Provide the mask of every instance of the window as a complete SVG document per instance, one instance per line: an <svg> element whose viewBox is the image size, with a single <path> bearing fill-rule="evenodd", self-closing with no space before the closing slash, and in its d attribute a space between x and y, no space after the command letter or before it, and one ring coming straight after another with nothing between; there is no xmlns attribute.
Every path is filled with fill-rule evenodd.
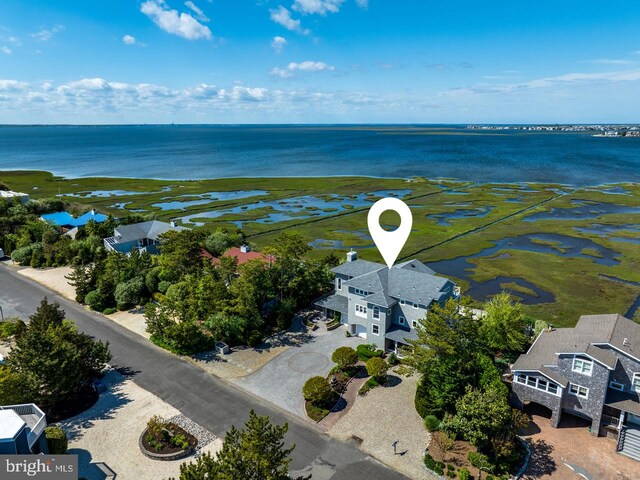
<svg viewBox="0 0 640 480"><path fill-rule="evenodd" d="M418 305L417 303L413 303L413 307L414 309L418 309Z"/></svg>
<svg viewBox="0 0 640 480"><path fill-rule="evenodd" d="M609 386L609 388L620 391L624 391L624 384L619 382L614 381L610 381Z"/></svg>
<svg viewBox="0 0 640 480"><path fill-rule="evenodd" d="M574 358L573 363L572 371L582 374L586 375L591 376L593 368L593 363L591 360L587 360L578 358Z"/></svg>
<svg viewBox="0 0 640 480"><path fill-rule="evenodd" d="M355 307L355 314L358 316L363 317L367 317L367 310L366 306L356 304Z"/></svg>
<svg viewBox="0 0 640 480"><path fill-rule="evenodd" d="M353 293L359 295L364 296L368 295L368 292L365 291L360 289L354 288L353 291Z"/></svg>
<svg viewBox="0 0 640 480"><path fill-rule="evenodd" d="M554 395L559 395L559 388L556 384L541 378L527 375L519 373L514 376L515 382L540 390L550 393Z"/></svg>
<svg viewBox="0 0 640 480"><path fill-rule="evenodd" d="M337 288L338 290L342 290L342 280L341 278L337 278Z"/></svg>
<svg viewBox="0 0 640 480"><path fill-rule="evenodd" d="M405 325L405 317L401 316L399 316L398 321L400 325Z"/></svg>
<svg viewBox="0 0 640 480"><path fill-rule="evenodd" d="M404 306L406 304L405 300L402 299L401 298L399 302L401 306Z"/></svg>
<svg viewBox="0 0 640 480"><path fill-rule="evenodd" d="M417 320L413 320L412 322L412 326L413 328L417 328L419 323Z"/></svg>
<svg viewBox="0 0 640 480"><path fill-rule="evenodd" d="M640 392L640 373L634 373L632 384L633 389L637 392Z"/></svg>
<svg viewBox="0 0 640 480"><path fill-rule="evenodd" d="M375 306L374 305L373 312L373 318L375 319L379 319L380 317L380 311L379 307Z"/></svg>
<svg viewBox="0 0 640 480"><path fill-rule="evenodd" d="M392 310L389 308L387 311L387 315L391 315Z"/></svg>
<svg viewBox="0 0 640 480"><path fill-rule="evenodd" d="M588 388L575 384L570 384L569 393L572 395L582 398L587 399L589 390Z"/></svg>
<svg viewBox="0 0 640 480"><path fill-rule="evenodd" d="M372 325L372 333L376 335L379 335L379 325L374 325L376 324Z"/></svg>

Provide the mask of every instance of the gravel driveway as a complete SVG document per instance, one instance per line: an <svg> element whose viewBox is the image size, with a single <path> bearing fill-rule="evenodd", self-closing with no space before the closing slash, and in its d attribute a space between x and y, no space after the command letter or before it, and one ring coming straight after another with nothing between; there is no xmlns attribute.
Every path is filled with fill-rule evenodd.
<svg viewBox="0 0 640 480"><path fill-rule="evenodd" d="M355 349L357 345L363 343L362 338L345 336L346 329L342 326L328 333L323 327L318 333L314 332L310 334L309 341L292 347L269 362L253 374L232 380L239 386L262 398L303 418L307 418L303 406L302 387L308 378L318 375L325 376L334 365L331 359L331 354L340 346L350 346Z"/></svg>

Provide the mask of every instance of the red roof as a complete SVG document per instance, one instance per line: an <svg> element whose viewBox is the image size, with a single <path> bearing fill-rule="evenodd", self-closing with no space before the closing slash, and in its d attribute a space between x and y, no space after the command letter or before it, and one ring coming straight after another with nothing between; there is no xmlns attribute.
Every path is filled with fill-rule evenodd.
<svg viewBox="0 0 640 480"><path fill-rule="evenodd" d="M223 257L235 257L239 266L251 260L259 260L265 263L272 264L275 260L274 256L265 255L259 252L255 252L251 251L243 253L239 247L232 247L223 253ZM219 259L215 257L205 250L202 250L202 256L209 259L214 264L219 264Z"/></svg>

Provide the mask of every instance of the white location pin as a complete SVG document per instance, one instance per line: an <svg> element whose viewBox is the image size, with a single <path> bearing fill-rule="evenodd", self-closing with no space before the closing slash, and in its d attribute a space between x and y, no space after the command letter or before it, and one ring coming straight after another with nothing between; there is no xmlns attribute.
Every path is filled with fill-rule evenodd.
<svg viewBox="0 0 640 480"><path fill-rule="evenodd" d="M401 200L397 198L386 197L377 201L370 209L368 213L368 225L369 231L377 247L389 268L392 267L410 234L412 227L412 214L410 208ZM401 222L398 228L393 231L387 231L382 228L379 223L379 219L382 213L389 210L394 211L400 215Z"/></svg>

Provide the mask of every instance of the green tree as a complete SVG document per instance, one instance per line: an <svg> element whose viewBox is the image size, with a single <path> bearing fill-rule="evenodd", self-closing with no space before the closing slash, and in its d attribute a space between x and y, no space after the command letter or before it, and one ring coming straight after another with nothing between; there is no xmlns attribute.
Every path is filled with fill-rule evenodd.
<svg viewBox="0 0 640 480"><path fill-rule="evenodd" d="M207 479L226 480L288 480L292 478L288 473L292 453L296 445L284 448L284 437L288 429L287 423L281 426L271 424L268 416L259 416L252 410L249 414L249 418L243 429L239 430L232 426L226 435L222 448L214 457L207 453L199 457L195 462L182 464L180 468L180 480L203 480ZM302 476L294 480L304 480Z"/></svg>
<svg viewBox="0 0 640 480"><path fill-rule="evenodd" d="M358 356L356 352L353 348L347 346L343 346L335 350L332 355L332 361L336 363L341 370L354 366L358 361Z"/></svg>
<svg viewBox="0 0 640 480"><path fill-rule="evenodd" d="M33 401L46 407L58 405L72 400L75 394L100 374L111 357L109 351L108 345L94 339L86 334L79 333L71 322L64 320L65 314L57 303L49 303L45 297L36 312L30 318L30 322L24 332L17 339L14 347L7 356L7 363L12 370L23 378Z"/></svg>
<svg viewBox="0 0 640 480"><path fill-rule="evenodd" d="M118 309L123 310L135 306L140 302L143 291L145 287L143 277L137 277L125 282L120 282L116 287L115 293L114 295Z"/></svg>
<svg viewBox="0 0 640 480"><path fill-rule="evenodd" d="M333 392L327 378L320 376L316 376L308 379L305 383L302 390L303 395L306 400L314 404L322 405L328 403L333 396Z"/></svg>
<svg viewBox="0 0 640 480"><path fill-rule="evenodd" d="M74 266L72 272L68 275L64 276L74 288L75 286L76 295L75 300L80 303L83 303L87 294L95 288L95 278L93 266L79 264Z"/></svg>
<svg viewBox="0 0 640 480"><path fill-rule="evenodd" d="M161 254L158 257L158 263L170 280L177 280L187 274L197 272L203 262L201 255L201 245L203 241L204 232L191 230L183 230L179 231L170 231L164 234L160 238L160 250Z"/></svg>
<svg viewBox="0 0 640 480"><path fill-rule="evenodd" d="M378 357L372 357L365 362L366 369L368 374L373 377L377 380L381 380L385 378L387 374L388 365L382 358Z"/></svg>
<svg viewBox="0 0 640 480"><path fill-rule="evenodd" d="M13 405L23 403L29 401L29 393L25 378L12 370L9 366L4 365L0 365L0 405Z"/></svg>
<svg viewBox="0 0 640 480"><path fill-rule="evenodd" d="M514 352L519 353L523 351L528 341L528 338L525 332L528 322L525 315L522 311L521 304L513 302L510 295L506 292L502 292L492 298L484 304L484 309L486 313L481 319L481 333L484 337L489 348L495 352Z"/></svg>

